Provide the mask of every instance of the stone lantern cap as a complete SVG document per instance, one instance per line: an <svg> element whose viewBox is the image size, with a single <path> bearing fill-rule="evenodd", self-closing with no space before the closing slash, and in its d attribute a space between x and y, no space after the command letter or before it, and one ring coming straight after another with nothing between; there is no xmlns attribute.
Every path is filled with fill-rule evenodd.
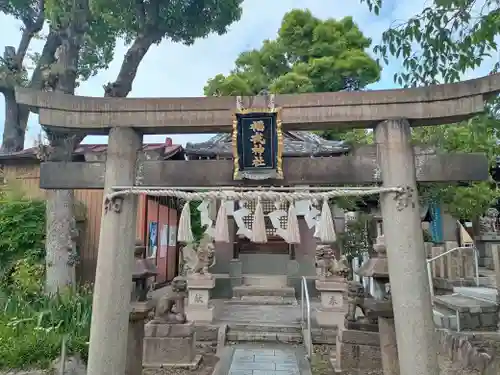
<svg viewBox="0 0 500 375"><path fill-rule="evenodd" d="M156 267L154 264L152 259L137 259L134 268L132 276L133 282L141 279L145 279L159 275Z"/></svg>
<svg viewBox="0 0 500 375"><path fill-rule="evenodd" d="M385 244L384 235L377 237L377 240L373 247L376 252L377 252L377 256L370 258L362 264L362 265L356 272L359 276L366 277L372 277L376 279L389 279L388 260L386 254L386 248Z"/></svg>

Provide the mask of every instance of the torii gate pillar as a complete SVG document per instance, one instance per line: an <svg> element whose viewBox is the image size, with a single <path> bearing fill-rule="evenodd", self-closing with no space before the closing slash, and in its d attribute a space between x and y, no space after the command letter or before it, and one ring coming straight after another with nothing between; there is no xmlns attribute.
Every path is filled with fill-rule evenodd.
<svg viewBox="0 0 500 375"><path fill-rule="evenodd" d="M125 374L127 359L128 326L131 309L132 275L134 264L134 250L136 235L137 201L137 195L128 195L109 201L104 198L104 203L100 234L96 274L93 296L92 318L88 362L88 375L114 375ZM105 175L105 183L104 194L110 193L113 186L123 185L128 186L134 185L136 176L136 160L142 144L142 137L132 128L111 128L109 135Z"/></svg>
<svg viewBox="0 0 500 375"><path fill-rule="evenodd" d="M402 186L406 191L395 198L394 194L382 194L380 198L389 267L389 271L401 375L430 375L439 373L435 340L435 330L432 315L431 298L427 275L423 236L420 217L413 148L410 143L411 131L408 121L402 119L386 120L377 125L374 132L377 146L377 155L384 187Z"/></svg>

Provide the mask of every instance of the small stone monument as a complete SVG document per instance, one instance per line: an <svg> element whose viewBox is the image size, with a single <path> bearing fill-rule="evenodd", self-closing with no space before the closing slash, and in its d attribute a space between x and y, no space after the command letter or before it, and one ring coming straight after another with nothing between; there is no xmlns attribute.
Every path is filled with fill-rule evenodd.
<svg viewBox="0 0 500 375"><path fill-rule="evenodd" d="M144 368L159 368L172 367L196 369L201 361L201 355L196 355L195 346L195 332L194 323L186 323L186 316L185 312L184 301L187 295L187 284L185 279L181 277L176 277L165 295L160 298L156 306L154 319L146 325L144 345Z"/></svg>
<svg viewBox="0 0 500 375"><path fill-rule="evenodd" d="M321 305L316 311L316 318L317 322L320 327L329 327L341 325L343 320L344 304L344 295L347 288L346 277L349 272L349 266L345 257L341 255L340 260L336 259L334 250L328 245L321 245L316 248L315 262L318 278L315 283L316 288L320 293L321 301Z"/></svg>
<svg viewBox="0 0 500 375"><path fill-rule="evenodd" d="M212 239L206 234L201 240L196 250L187 246L183 249L184 259L193 259L192 266L188 267L187 274L188 301L187 314L188 321L209 323L213 321L214 315L214 307L210 302L210 292L215 286L215 279L213 275L208 272L208 268L215 264L215 247ZM192 254L187 256L190 252Z"/></svg>

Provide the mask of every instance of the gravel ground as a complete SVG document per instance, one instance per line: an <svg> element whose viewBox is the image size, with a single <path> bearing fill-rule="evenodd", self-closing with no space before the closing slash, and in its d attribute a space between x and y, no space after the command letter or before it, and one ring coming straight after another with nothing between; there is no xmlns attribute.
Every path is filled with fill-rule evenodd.
<svg viewBox="0 0 500 375"><path fill-rule="evenodd" d="M330 375L334 374L330 361L330 352L335 349L326 345L319 345L314 347L314 352L311 364L312 375ZM459 365L451 363L448 359L441 355L439 357L440 370L441 369L440 375L482 375L477 371L467 370L461 369ZM383 370L376 370L374 371L368 371L347 373L342 375L383 375Z"/></svg>

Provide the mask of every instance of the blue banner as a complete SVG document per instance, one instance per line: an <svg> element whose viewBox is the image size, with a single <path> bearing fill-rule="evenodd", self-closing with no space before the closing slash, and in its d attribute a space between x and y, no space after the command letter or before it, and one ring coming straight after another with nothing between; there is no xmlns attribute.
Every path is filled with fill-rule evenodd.
<svg viewBox="0 0 500 375"><path fill-rule="evenodd" d="M437 202L432 202L429 204L429 208L432 219L430 227L432 239L434 243L443 243L443 235L442 218L441 207Z"/></svg>
<svg viewBox="0 0 500 375"><path fill-rule="evenodd" d="M241 179L246 178L250 179L283 178L282 165L282 141L281 122L278 110L261 111L251 112L247 110L243 113L236 113L233 128L234 175L234 179Z"/></svg>

